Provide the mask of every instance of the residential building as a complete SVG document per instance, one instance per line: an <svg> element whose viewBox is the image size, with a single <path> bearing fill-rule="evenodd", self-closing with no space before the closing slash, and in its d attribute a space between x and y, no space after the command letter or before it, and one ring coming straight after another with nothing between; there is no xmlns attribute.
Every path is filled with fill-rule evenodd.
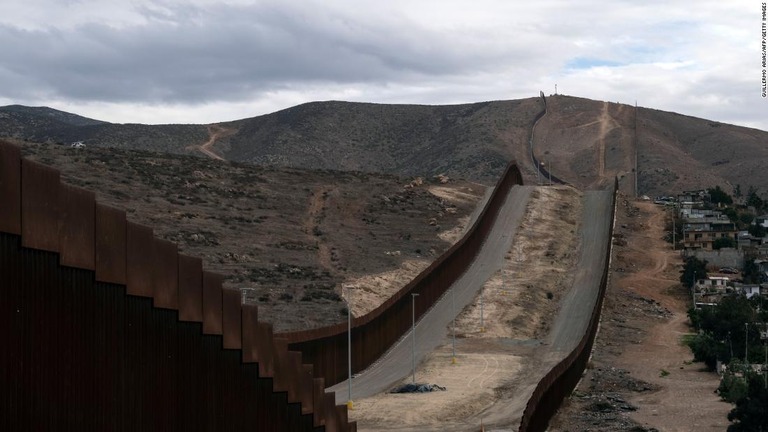
<svg viewBox="0 0 768 432"><path fill-rule="evenodd" d="M714 218L710 217L704 218L688 218L684 220L683 233L683 247L686 249L694 249L713 250L713 243L717 240L723 238L729 238L733 240L734 245L736 245L738 232L734 223L722 215Z"/></svg>

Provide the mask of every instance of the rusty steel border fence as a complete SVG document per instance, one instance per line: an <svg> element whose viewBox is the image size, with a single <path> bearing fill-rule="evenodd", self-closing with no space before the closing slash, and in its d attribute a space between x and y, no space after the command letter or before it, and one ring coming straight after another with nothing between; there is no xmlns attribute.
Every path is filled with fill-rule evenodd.
<svg viewBox="0 0 768 432"><path fill-rule="evenodd" d="M289 341L273 334L271 324L259 322L256 306L242 305L240 291L222 288L223 276L203 270L202 259L179 254L176 244L156 238L151 228L127 221L125 212L96 203L94 193L61 183L59 171L22 158L19 147L0 140L0 338L0 430L226 431L235 430L282 431L356 431L356 423L348 422L346 406L336 406L334 393L327 393L320 369L308 364L300 352L289 350Z"/></svg>
<svg viewBox="0 0 768 432"><path fill-rule="evenodd" d="M465 235L415 278L373 311L353 319L351 336L352 342L352 372L363 371L385 353L411 327L411 293L419 293L419 300L415 305L415 315L418 320L444 294L448 287L464 273L477 254L491 229L500 210L511 188L516 185L522 185L522 176L516 163L512 160L506 168L481 214ZM302 352L306 360L312 363L316 370L320 371L329 386L344 381L348 374L347 345L347 322L316 329L282 333L278 336L289 340L290 348Z"/></svg>
<svg viewBox="0 0 768 432"><path fill-rule="evenodd" d="M519 432L542 432L546 430L549 422L559 408L563 401L573 390L580 380L590 358L594 341L598 331L603 302L608 283L613 227L616 209L616 196L618 192L618 179L615 179L614 184L612 204L613 217L611 219L605 263L601 278L598 296L593 309L587 330L577 346L571 353L544 376L537 386L528 402L519 427Z"/></svg>

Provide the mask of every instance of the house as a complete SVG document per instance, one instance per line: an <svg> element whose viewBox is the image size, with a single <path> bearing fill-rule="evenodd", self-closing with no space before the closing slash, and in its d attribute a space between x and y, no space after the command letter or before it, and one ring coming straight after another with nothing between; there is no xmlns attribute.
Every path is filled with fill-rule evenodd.
<svg viewBox="0 0 768 432"><path fill-rule="evenodd" d="M751 298L755 296L759 296L761 293L761 289L760 285L750 284L744 284L737 287L739 291L743 294L748 298Z"/></svg>
<svg viewBox="0 0 768 432"><path fill-rule="evenodd" d="M715 218L710 217L704 218L688 218L684 220L683 233L683 247L686 249L691 249L714 250L713 244L717 240L723 238L730 238L736 246L738 232L734 223L722 215Z"/></svg>
<svg viewBox="0 0 768 432"><path fill-rule="evenodd" d="M729 277L721 276L710 276L705 279L697 279L695 286L696 292L703 293L724 293L730 281Z"/></svg>
<svg viewBox="0 0 768 432"><path fill-rule="evenodd" d="M757 216L754 222L755 224L763 226L764 228L768 228L768 214L765 215Z"/></svg>
<svg viewBox="0 0 768 432"><path fill-rule="evenodd" d="M74 148L78 149L85 148L86 146L83 141L76 141L71 144L71 147Z"/></svg>

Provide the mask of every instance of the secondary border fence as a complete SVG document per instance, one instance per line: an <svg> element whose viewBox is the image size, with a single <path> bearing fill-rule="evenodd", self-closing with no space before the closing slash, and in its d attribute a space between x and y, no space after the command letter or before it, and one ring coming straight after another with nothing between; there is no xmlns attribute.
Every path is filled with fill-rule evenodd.
<svg viewBox="0 0 768 432"><path fill-rule="evenodd" d="M544 93L540 90L540 97L545 108L535 117L533 126L529 135L529 147L531 160L538 174L544 177L544 179L557 184L567 185L569 183L553 175L547 169L535 155L533 145L535 128L541 118L542 118L548 113L547 102Z"/></svg>
<svg viewBox="0 0 768 432"><path fill-rule="evenodd" d="M601 278L598 297L593 310L587 330L577 346L571 353L544 376L537 386L528 402L521 421L519 432L542 432L546 430L549 422L559 408L565 398L571 393L578 383L590 358L594 341L598 330L603 302L608 283L613 225L612 223L609 232L605 264ZM615 178L612 205L615 218L616 196L618 190L618 179Z"/></svg>
<svg viewBox="0 0 768 432"><path fill-rule="evenodd" d="M22 158L19 147L0 141L0 339L0 430L224 431L237 430L279 431L356 431L356 424L347 422L347 406L335 406L335 395L324 390L327 385L314 366L306 364L300 352L288 350L288 341L274 336L270 324L259 322L257 307L242 304L240 291L222 288L223 276L204 271L201 259L180 254L175 244L155 237L151 228L127 221L125 212L97 203L93 193L61 183L59 171Z"/></svg>
<svg viewBox="0 0 768 432"><path fill-rule="evenodd" d="M5 343L0 355L0 430L161 430L166 431L271 430L356 431L356 424L347 420L347 406L335 406L335 395L323 389L344 380L347 372L347 323L311 330L274 334L271 324L259 322L257 307L242 304L240 291L222 288L223 276L202 270L202 260L180 254L175 244L155 237L151 228L127 221L125 212L96 203L93 193L61 183L57 170L22 158L18 147L0 140L0 335ZM411 326L411 292L420 294L414 314L420 319L465 271L480 250L511 188L524 183L517 164L510 162L477 220L461 239L418 276L375 310L352 321L352 370L363 371L389 349ZM541 380L528 404L519 430L542 431L566 395L575 387L591 352L608 275L606 267L588 331L575 350ZM542 93L545 109L534 118L529 139L532 146L534 124L547 112Z"/></svg>

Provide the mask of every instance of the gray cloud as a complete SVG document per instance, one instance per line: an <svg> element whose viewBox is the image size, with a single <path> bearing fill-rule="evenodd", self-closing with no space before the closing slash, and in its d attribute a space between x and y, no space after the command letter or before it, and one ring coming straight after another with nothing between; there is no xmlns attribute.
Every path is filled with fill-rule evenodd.
<svg viewBox="0 0 768 432"><path fill-rule="evenodd" d="M478 52L460 52L451 48L442 36L426 30L392 26L370 25L327 16L312 16L292 10L255 6L227 6L209 12L192 6L164 12L142 10L149 22L145 25L117 28L95 23L68 29L20 30L7 25L0 26L0 39L9 42L0 47L0 62L13 82L7 97L18 97L31 87L41 89L52 97L107 101L202 102L213 98L237 100L297 83L384 83L410 77L435 77L458 74L482 68L493 59Z"/></svg>
<svg viewBox="0 0 768 432"><path fill-rule="evenodd" d="M246 117L315 99L339 99L396 103L455 103L534 96L540 88L549 94L558 82L562 91L579 96L641 104L724 121L768 127L764 117L766 101L759 98L758 51L759 42L750 39L759 29L759 10L748 0L727 2L703 0L694 8L682 1L647 2L557 1L526 5L500 0L477 0L470 9L464 1L400 0L375 3L341 0L307 0L300 2L231 0L214 4L201 0L135 0L131 2L28 0L0 5L0 102L54 105L112 121L160 121L183 118L198 122L227 120L219 115Z"/></svg>

